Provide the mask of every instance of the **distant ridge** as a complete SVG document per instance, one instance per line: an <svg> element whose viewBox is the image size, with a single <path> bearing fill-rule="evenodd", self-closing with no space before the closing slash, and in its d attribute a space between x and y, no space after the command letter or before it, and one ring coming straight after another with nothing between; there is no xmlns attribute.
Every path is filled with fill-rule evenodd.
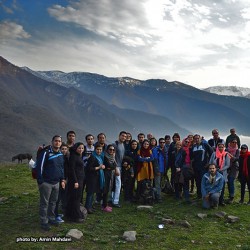
<svg viewBox="0 0 250 250"><path fill-rule="evenodd" d="M214 93L219 95L232 96L241 97L250 98L250 88L246 88L234 86L212 86L214 87L209 87L202 90L212 93Z"/></svg>

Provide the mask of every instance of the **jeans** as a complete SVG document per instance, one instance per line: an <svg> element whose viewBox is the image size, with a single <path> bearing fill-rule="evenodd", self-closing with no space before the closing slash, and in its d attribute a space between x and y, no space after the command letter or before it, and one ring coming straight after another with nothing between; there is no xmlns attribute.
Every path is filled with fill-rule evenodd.
<svg viewBox="0 0 250 250"><path fill-rule="evenodd" d="M233 176L228 176L228 187L229 197L232 198L234 197L235 191L235 187L234 183L235 179Z"/></svg>
<svg viewBox="0 0 250 250"><path fill-rule="evenodd" d="M87 192L86 200L85 204L85 208L87 209L91 209L92 208L94 193L91 193Z"/></svg>
<svg viewBox="0 0 250 250"><path fill-rule="evenodd" d="M47 224L49 220L55 220L55 211L56 203L58 198L59 190L59 183L55 184L52 184L44 182L37 187L39 187L40 197L40 205L39 210L40 220L41 224Z"/></svg>
<svg viewBox="0 0 250 250"><path fill-rule="evenodd" d="M219 202L220 194L221 193L212 193L214 194L210 194L209 198L207 201L204 197L202 200L202 207L208 209L211 207L217 207Z"/></svg>
<svg viewBox="0 0 250 250"><path fill-rule="evenodd" d="M159 199L161 199L161 176L164 174L160 173L159 175L155 175L154 180L155 187L157 196L156 198Z"/></svg>
<svg viewBox="0 0 250 250"><path fill-rule="evenodd" d="M119 204L120 195L121 187L121 169L119 168L118 167L120 174L119 176L115 176L115 190L116 191L112 192L112 203L115 204Z"/></svg>
<svg viewBox="0 0 250 250"><path fill-rule="evenodd" d="M220 204L224 203L224 199L225 185L225 180L223 186L220 197L219 198L219 202Z"/></svg>

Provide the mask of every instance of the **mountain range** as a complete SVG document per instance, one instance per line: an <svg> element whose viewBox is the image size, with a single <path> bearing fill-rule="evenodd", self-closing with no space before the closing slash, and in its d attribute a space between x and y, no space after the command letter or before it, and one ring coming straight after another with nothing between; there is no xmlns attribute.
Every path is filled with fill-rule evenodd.
<svg viewBox="0 0 250 250"><path fill-rule="evenodd" d="M219 90L216 94L201 90L177 81L171 82L160 79L152 79L144 81L127 77L113 78L91 73L77 72L66 73L58 71L39 71L35 72L26 68L30 72L41 78L51 81L68 88L72 86L85 93L96 95L109 104L113 105L120 108L127 108L138 111L141 111L169 118L174 122L192 132L206 133L214 128L218 128L222 131L228 132L229 128L235 126L239 132L246 135L250 133L247 125L250 115L249 105L250 103L249 99L236 96L221 96Z"/></svg>
<svg viewBox="0 0 250 250"><path fill-rule="evenodd" d="M230 96L236 96L241 97L250 98L250 88L246 88L234 86L215 86L211 87L203 89L203 90L208 92L217 94L221 95Z"/></svg>
<svg viewBox="0 0 250 250"><path fill-rule="evenodd" d="M88 132L96 135L100 132L104 132L107 136L108 141L112 142L117 138L119 131L123 130L131 132L134 138L140 132L146 133L151 132L158 138L167 134L171 135L175 132L179 132L182 137L190 133L210 134L212 128L218 128L221 132L228 133L229 128L236 127L239 134L249 135L248 125L250 121L250 100L246 98L229 96L222 96L204 91L176 81L172 83L162 79L151 79L144 81L127 77L108 77L92 73L78 72L65 73L60 71L34 71L26 67L19 68L0 56L0 103L1 107L0 116L1 141L4 146L0 152L0 161L9 161L14 154L30 152L34 153L39 145L49 143L53 135L61 134L65 140L67 130L75 130L77 134L77 141L85 142L84 137Z"/></svg>
<svg viewBox="0 0 250 250"><path fill-rule="evenodd" d="M20 153L27 152L34 153L39 145L45 144L49 143L53 135L58 134L62 135L65 140L67 130L75 130L77 134L77 140L85 142L84 138L86 134L91 133L95 135L101 132L105 133L109 142L113 142L117 138L118 134L121 130L129 131L135 135L144 130L149 131L154 128L157 133L165 130L172 134L176 129L183 134L188 134L187 130L179 126L166 117L147 113L144 112L118 108L105 102L96 95L87 94L72 86L65 87L53 82L45 80L34 75L27 71L12 64L0 56L0 103L1 107L0 116L1 141L4 146L0 152L0 157L1 161L9 161L13 155ZM156 120L162 121L154 127L154 124Z"/></svg>

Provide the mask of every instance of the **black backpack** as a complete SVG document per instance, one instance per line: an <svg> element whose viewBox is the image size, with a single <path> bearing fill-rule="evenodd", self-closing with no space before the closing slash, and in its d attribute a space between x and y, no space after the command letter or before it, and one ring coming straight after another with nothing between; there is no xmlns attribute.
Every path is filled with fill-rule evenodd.
<svg viewBox="0 0 250 250"><path fill-rule="evenodd" d="M32 174L32 178L34 179L37 179L37 174L36 163L38 159L44 152L48 152L50 147L50 145L47 146L43 145L44 146L39 146L37 152L36 157L36 161L34 165L34 168L33 166L31 170Z"/></svg>

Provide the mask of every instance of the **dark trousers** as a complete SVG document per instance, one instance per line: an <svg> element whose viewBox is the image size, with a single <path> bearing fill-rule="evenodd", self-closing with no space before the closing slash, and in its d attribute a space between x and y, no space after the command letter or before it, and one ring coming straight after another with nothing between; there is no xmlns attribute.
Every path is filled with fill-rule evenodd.
<svg viewBox="0 0 250 250"><path fill-rule="evenodd" d="M201 184L202 178L205 173L205 168L204 170L199 168L198 170L198 168L194 168L194 176L196 184L197 193L197 197L200 198L202 197L201 188Z"/></svg>
<svg viewBox="0 0 250 250"><path fill-rule="evenodd" d="M245 189L246 185L247 184L249 196L249 202L250 200L250 178L247 179L245 176L242 176L240 180L241 186L241 200L244 200L245 193Z"/></svg>
<svg viewBox="0 0 250 250"><path fill-rule="evenodd" d="M82 214L80 210L80 202L82 197L83 181L84 180L78 180L79 186L76 190L74 187L74 182L68 182L68 188L67 197L68 195L66 210L66 215L69 219L74 220L80 219L82 218Z"/></svg>
<svg viewBox="0 0 250 250"><path fill-rule="evenodd" d="M65 189L62 189L61 184L59 188L59 193L58 198L56 203L55 212L55 216L57 217L59 213L59 206L61 202L62 213L63 212L64 214L66 207L66 186Z"/></svg>

